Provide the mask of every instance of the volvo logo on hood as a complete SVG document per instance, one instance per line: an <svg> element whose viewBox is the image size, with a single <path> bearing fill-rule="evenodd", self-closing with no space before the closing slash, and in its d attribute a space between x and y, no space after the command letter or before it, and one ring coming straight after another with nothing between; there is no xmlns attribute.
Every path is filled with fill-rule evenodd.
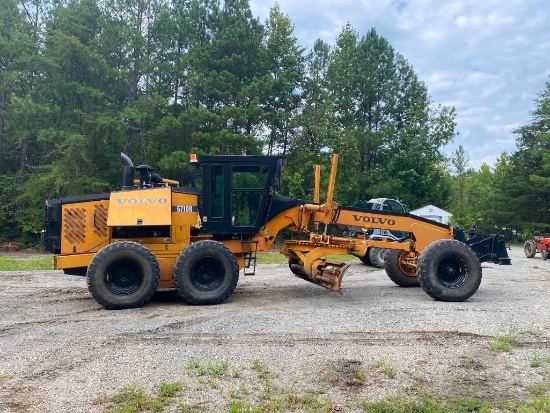
<svg viewBox="0 0 550 413"><path fill-rule="evenodd" d="M147 205L160 204L164 204L168 203L168 199L164 198L125 198L121 199L116 199L117 203L121 205L127 204L134 205Z"/></svg>

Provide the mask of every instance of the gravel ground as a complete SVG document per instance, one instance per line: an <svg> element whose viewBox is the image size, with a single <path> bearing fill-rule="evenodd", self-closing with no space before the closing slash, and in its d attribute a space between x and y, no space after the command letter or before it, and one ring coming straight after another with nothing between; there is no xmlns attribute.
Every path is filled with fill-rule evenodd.
<svg viewBox="0 0 550 413"><path fill-rule="evenodd" d="M463 303L434 302L421 288L400 288L392 284L383 270L375 270L354 261L343 281L342 296L294 277L285 265L259 265L255 277L241 277L235 293L222 305L203 307L187 306L172 292L159 292L145 308L117 311L103 310L88 294L84 278L64 275L61 271L0 272L0 412L101 412L113 406L113 396L127 386L141 388L152 397L163 383L179 383L182 389L164 411L228 411L231 402L251 405L291 394L302 395L330 404L333 411L357 411L360 400L377 400L390 396L405 397L428 393L444 399L520 400L543 394L550 389L550 261L542 261L539 256L528 260L517 246L510 251L512 266L483 263L483 281L475 296ZM513 339L512 352L491 351L490 346L499 337Z"/></svg>

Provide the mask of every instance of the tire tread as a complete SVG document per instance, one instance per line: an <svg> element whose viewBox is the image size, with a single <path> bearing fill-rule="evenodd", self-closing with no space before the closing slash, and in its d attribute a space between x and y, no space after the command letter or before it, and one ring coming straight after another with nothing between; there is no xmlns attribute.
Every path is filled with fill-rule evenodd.
<svg viewBox="0 0 550 413"><path fill-rule="evenodd" d="M86 274L86 283L91 296L101 305L105 308L109 310L132 308L137 308L146 304L152 297L156 291L160 278L160 268L157 260L155 256L149 249L138 243L130 241L118 241L108 245L96 253L89 264ZM142 297L134 302L126 303L115 303L102 295L98 284L100 280L96 279L96 273L101 263L113 253L121 250L125 250L142 255L151 267L153 277L153 281L151 286ZM101 281L103 278L101 275Z"/></svg>
<svg viewBox="0 0 550 413"><path fill-rule="evenodd" d="M176 260L173 271L173 278L177 293L181 296L183 300L189 304L196 305L215 305L224 302L233 292L237 285L238 281L239 269L237 261L233 253L223 244L217 241L209 240L204 240L192 243L182 251ZM232 274L237 274L233 276L230 284L226 290L221 293L218 297L209 299L204 299L196 296L186 288L184 277L187 275L183 273L186 261L200 250L209 248L217 250L223 254L229 261Z"/></svg>
<svg viewBox="0 0 550 413"><path fill-rule="evenodd" d="M435 241L426 247L420 256L418 262L417 272L420 285L429 296L439 301L458 302L464 301L471 297L478 289L482 278L482 273L481 264L476 254L465 244L457 240L449 239ZM434 267L443 258L440 258L446 254L460 255L460 258L467 262L469 274L465 285L455 289L452 289L444 286L440 283Z"/></svg>

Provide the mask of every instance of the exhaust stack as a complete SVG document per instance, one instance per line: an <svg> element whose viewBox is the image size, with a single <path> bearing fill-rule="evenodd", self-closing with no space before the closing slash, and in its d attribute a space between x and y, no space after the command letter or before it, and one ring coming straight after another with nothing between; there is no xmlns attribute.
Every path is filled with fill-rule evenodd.
<svg viewBox="0 0 550 413"><path fill-rule="evenodd" d="M122 190L129 190L134 189L133 181L134 177L134 166L132 160L125 154L121 151L121 157L123 162L124 168L124 173L123 177Z"/></svg>

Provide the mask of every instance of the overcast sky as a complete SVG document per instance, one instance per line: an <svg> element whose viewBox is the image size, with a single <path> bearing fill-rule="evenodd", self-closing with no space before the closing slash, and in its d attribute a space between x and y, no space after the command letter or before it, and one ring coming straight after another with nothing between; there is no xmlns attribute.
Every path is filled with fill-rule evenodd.
<svg viewBox="0 0 550 413"><path fill-rule="evenodd" d="M278 0L279 8L293 22L300 45L310 49L318 37L333 46L343 26L349 22L363 37L372 26L412 65L420 80L425 82L434 103L456 107L459 137L445 150L449 154L461 144L468 152L472 166L477 169L484 162L492 165L502 151L512 152L516 151L514 129L530 123L535 105L534 100L550 79L550 0L469 0L457 1L435 0ZM250 0L253 13L264 23L275 0Z"/></svg>

